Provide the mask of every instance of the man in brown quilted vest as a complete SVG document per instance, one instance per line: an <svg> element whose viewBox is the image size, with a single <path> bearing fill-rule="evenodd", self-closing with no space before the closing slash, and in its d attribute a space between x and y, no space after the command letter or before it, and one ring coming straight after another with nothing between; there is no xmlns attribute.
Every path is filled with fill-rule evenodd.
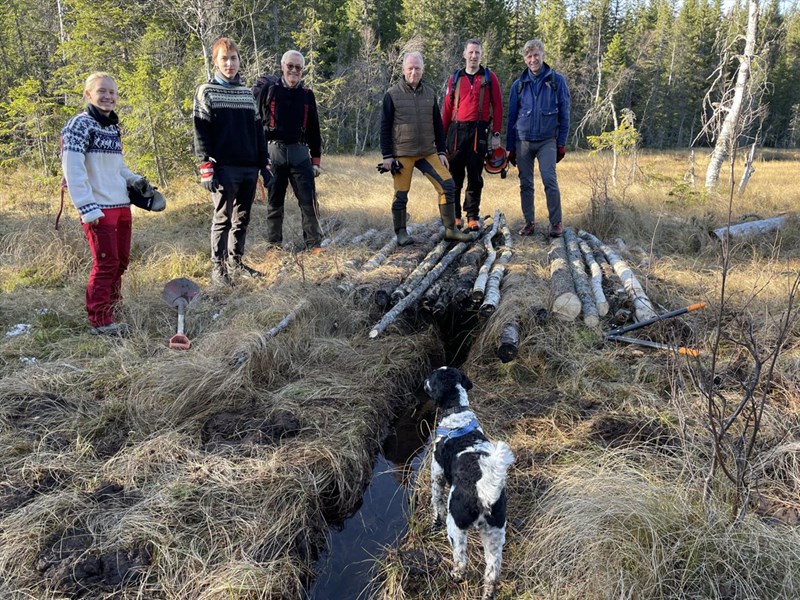
<svg viewBox="0 0 800 600"><path fill-rule="evenodd" d="M414 243L406 230L408 194L414 168L419 169L433 185L438 195L438 202L446 239L467 242L475 239L475 233L463 233L455 227L454 183L448 169L443 126L434 88L421 81L425 66L420 52L412 52L405 55L403 62L403 79L389 89L383 99L381 130L381 147L383 159L383 170L392 172L394 185L394 198L392 206L393 223L399 245L403 246Z"/></svg>

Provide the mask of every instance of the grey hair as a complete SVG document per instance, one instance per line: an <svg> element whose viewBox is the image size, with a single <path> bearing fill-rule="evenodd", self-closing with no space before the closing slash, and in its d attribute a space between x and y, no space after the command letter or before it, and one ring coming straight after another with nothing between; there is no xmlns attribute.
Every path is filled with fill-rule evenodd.
<svg viewBox="0 0 800 600"><path fill-rule="evenodd" d="M305 59L303 55L299 51L295 50L288 50L282 55L281 62L282 65L286 63L290 56L298 56L302 64L301 65L304 69L305 65Z"/></svg>
<svg viewBox="0 0 800 600"><path fill-rule="evenodd" d="M405 54L403 58L403 67L409 58L418 58L424 70L424 61L423 57L421 53L417 51L413 51Z"/></svg>
<svg viewBox="0 0 800 600"><path fill-rule="evenodd" d="M472 38L465 41L464 45L464 49L466 52L468 45L472 44L479 46L482 50L483 47L481 41L475 38Z"/></svg>
<svg viewBox="0 0 800 600"><path fill-rule="evenodd" d="M533 39L526 42L522 50L523 56L535 50L539 50L543 55L545 51L544 44L541 40L537 39Z"/></svg>

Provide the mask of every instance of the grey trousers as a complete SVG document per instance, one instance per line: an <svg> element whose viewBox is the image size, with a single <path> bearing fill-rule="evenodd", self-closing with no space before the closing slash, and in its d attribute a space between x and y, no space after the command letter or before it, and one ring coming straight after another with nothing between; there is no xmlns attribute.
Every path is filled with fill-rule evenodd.
<svg viewBox="0 0 800 600"><path fill-rule="evenodd" d="M534 160L537 159L539 164L539 170L545 192L550 224L554 225L562 221L561 199L556 172L556 140L552 138L547 140L537 141L526 141L518 140L516 148L516 153L520 182L520 197L522 213L526 222L534 221Z"/></svg>

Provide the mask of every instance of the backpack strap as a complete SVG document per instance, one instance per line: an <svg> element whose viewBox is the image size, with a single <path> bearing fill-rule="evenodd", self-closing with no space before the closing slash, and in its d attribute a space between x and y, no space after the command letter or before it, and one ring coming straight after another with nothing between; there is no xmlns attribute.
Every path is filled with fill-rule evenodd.
<svg viewBox="0 0 800 600"><path fill-rule="evenodd" d="M488 67L484 67L485 74L484 75L484 79L481 84L479 96L478 111L478 120L480 120L483 113L483 109L484 95L487 87L490 91L491 87L490 71ZM491 121L491 113L488 120Z"/></svg>
<svg viewBox="0 0 800 600"><path fill-rule="evenodd" d="M452 112L452 122L458 122L458 109L460 101L460 69L457 69L452 76L451 96Z"/></svg>

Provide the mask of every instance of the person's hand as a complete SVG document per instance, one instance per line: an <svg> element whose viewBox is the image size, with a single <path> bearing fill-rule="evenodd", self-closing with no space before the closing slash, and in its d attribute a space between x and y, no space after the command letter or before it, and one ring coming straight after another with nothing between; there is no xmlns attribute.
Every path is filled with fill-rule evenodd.
<svg viewBox="0 0 800 600"><path fill-rule="evenodd" d="M313 173L315 178L321 176L319 175L323 172L320 166L315 164L312 167Z"/></svg>
<svg viewBox="0 0 800 600"><path fill-rule="evenodd" d="M440 152L439 157L440 161L443 166L447 169L449 169L449 163L446 154Z"/></svg>
<svg viewBox="0 0 800 600"><path fill-rule="evenodd" d="M100 221L104 216L101 211L101 214L93 219L91 220L84 220L85 224L91 226L89 227L94 227L98 225Z"/></svg>
<svg viewBox="0 0 800 600"><path fill-rule="evenodd" d="M383 172L391 172L392 170L393 158L391 157L389 158L384 158L383 161Z"/></svg>
<svg viewBox="0 0 800 600"><path fill-rule="evenodd" d="M199 164L200 179L200 183L209 193L216 193L219 187L218 180L216 179L213 162L209 161Z"/></svg>
<svg viewBox="0 0 800 600"><path fill-rule="evenodd" d="M516 151L512 150L508 151L507 158L508 162L513 166L516 167L517 165Z"/></svg>
<svg viewBox="0 0 800 600"><path fill-rule="evenodd" d="M492 135L491 140L491 149L494 150L498 148L501 144L500 145L501 140L499 135Z"/></svg>
<svg viewBox="0 0 800 600"><path fill-rule="evenodd" d="M556 163L560 162L564 157L566 152L564 146L558 146L557 148Z"/></svg>
<svg viewBox="0 0 800 600"><path fill-rule="evenodd" d="M273 184L274 180L274 176L272 172L269 163L260 169L260 174L262 179L263 187L268 188Z"/></svg>

